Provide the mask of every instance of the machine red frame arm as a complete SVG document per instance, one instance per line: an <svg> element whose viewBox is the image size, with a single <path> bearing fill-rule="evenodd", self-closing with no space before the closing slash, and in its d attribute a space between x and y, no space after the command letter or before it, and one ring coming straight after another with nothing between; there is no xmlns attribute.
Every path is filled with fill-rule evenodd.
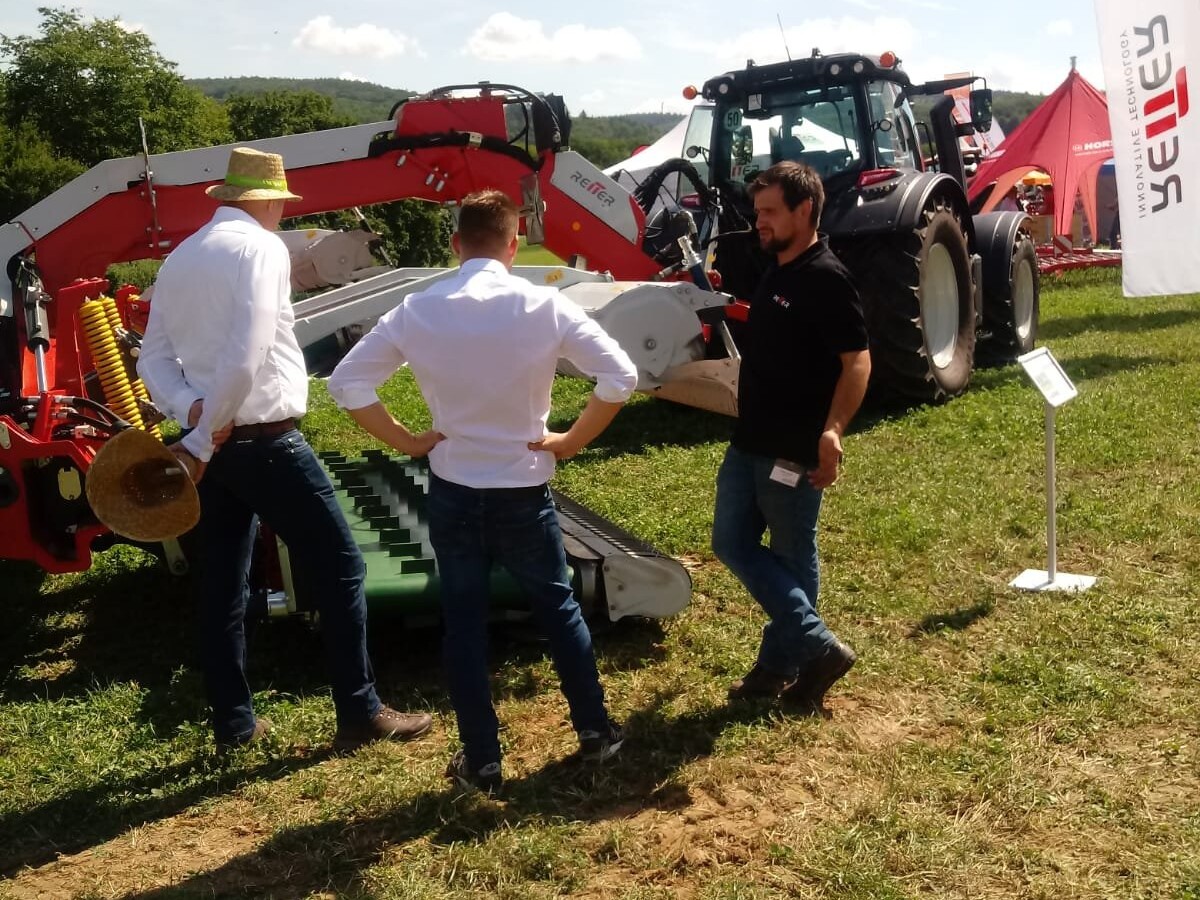
<svg viewBox="0 0 1200 900"><path fill-rule="evenodd" d="M300 216L402 199L455 203L476 189L502 189L520 205L543 204L544 245L561 258L584 257L589 268L609 271L623 280L650 279L660 266L641 250L646 218L633 196L576 152L547 150L534 157L513 146L511 154L489 149L509 140L504 109L513 99L483 89L481 97L412 99L401 106L394 121L282 137L243 144L283 155L291 189L304 198L289 204L288 216ZM231 144L210 148L112 160L99 164L0 229L0 260L32 252L45 290L53 298L78 278L102 277L111 263L162 257L210 218L215 205L203 189L222 180ZM81 394L82 376L91 369L86 349L77 341L74 304L54 302L50 314L53 343L45 358L53 388ZM423 142L413 139L429 136L462 136L459 144ZM35 384L32 359L24 359L24 384ZM12 312L12 296L0 296L0 313Z"/></svg>
<svg viewBox="0 0 1200 900"><path fill-rule="evenodd" d="M107 412L89 399L85 380L95 367L79 324L80 304L109 290L105 272L112 263L162 257L207 221L216 205L203 189L223 179L231 145L105 161L0 228L0 262L32 258L43 293L27 282L17 291L11 278L0 278L0 336L16 355L17 397L0 389L0 557L31 560L49 572L83 571L90 565L92 541L106 533L87 507L81 485L92 460L113 427L89 415ZM632 196L579 154L552 146L534 150L532 121L527 140L510 141L508 108L523 98L482 86L475 97L433 96L404 102L393 121L249 142L249 146L283 155L291 188L304 198L289 205L289 215L298 216L411 198L452 205L482 187L501 189L532 215L544 233L544 245L563 259L583 255L588 266L628 280L650 279L660 267L641 250L646 217ZM32 301L47 310L41 322L20 307ZM55 500L44 509L30 498L49 495ZM30 345L30 321L36 329L36 354Z"/></svg>

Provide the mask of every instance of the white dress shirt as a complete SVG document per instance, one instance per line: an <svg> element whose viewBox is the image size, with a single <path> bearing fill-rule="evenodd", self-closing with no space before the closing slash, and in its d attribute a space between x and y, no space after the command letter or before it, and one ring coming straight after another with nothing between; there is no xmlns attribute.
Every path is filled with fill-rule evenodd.
<svg viewBox="0 0 1200 900"><path fill-rule="evenodd" d="M195 429L182 440L184 448L201 460L208 461L213 454L212 432L232 421L235 425L270 422L303 415L307 401L307 377L303 357L293 332L294 317L290 299L290 254L281 240L240 209L221 206L207 224L172 251L159 271L137 368L155 403L167 414L186 425L189 409L196 399L204 400L203 413Z"/></svg>
<svg viewBox="0 0 1200 900"><path fill-rule="evenodd" d="M564 356L581 371L596 379L595 395L608 402L624 402L636 387L637 369L617 343L554 287L539 287L511 274L500 261L479 258L466 261L456 275L409 297L383 317L339 364L327 382L331 395L342 408L359 409L378 402L377 388L405 363L410 366L432 415L433 428L446 437L430 451L430 468L442 479L473 488L528 487L546 483L554 473L555 457L550 451L531 451L527 445L544 437L557 361Z"/></svg>

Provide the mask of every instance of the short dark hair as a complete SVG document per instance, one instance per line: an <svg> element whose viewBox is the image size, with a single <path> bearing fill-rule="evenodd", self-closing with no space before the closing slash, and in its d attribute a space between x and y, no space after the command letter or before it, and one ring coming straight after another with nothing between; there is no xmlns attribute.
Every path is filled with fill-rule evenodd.
<svg viewBox="0 0 1200 900"><path fill-rule="evenodd" d="M813 168L803 163L791 161L783 161L758 174L748 190L751 198L767 187L777 185L781 188L784 200L789 210L794 210L805 200L812 200L811 224L815 227L819 224L825 197L821 178Z"/></svg>
<svg viewBox="0 0 1200 900"><path fill-rule="evenodd" d="M459 214L457 231L461 245L472 251L493 251L503 249L518 232L520 213L509 196L502 191L494 189L486 189L469 194L463 199Z"/></svg>

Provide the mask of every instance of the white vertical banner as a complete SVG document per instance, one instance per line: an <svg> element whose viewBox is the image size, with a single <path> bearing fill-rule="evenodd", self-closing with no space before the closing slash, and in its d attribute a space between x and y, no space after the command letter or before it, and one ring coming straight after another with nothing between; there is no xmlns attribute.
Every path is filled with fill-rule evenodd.
<svg viewBox="0 0 1200 900"><path fill-rule="evenodd" d="M1200 291L1200 113L1190 113L1186 70L1195 52L1200 65L1200 4L1193 0L1152 0L1137 4L1124 0L1095 0L1115 163L1123 260L1123 284L1125 296L1147 296Z"/></svg>

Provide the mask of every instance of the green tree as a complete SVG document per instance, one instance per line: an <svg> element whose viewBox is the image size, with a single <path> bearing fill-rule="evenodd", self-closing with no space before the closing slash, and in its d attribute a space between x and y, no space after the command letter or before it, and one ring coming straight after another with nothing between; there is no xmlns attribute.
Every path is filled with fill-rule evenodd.
<svg viewBox="0 0 1200 900"><path fill-rule="evenodd" d="M91 166L105 159L133 155L141 149L138 118L145 120L151 153L228 142L230 135L223 107L184 84L173 63L159 55L147 34L127 31L117 18L86 20L78 10L39 8L42 19L39 36L0 36L0 62L4 62L4 119L11 128L28 122L44 137L56 154Z"/></svg>
<svg viewBox="0 0 1200 900"><path fill-rule="evenodd" d="M332 98L311 90L271 91L260 94L233 94L224 102L234 141L247 141L266 137L288 135L349 126L356 124L352 118L335 112Z"/></svg>
<svg viewBox="0 0 1200 900"><path fill-rule="evenodd" d="M249 141L290 134L304 133L355 124L350 118L335 112L331 98L311 90L282 90L255 94L232 93L226 101L229 121L237 141ZM370 229L381 236L381 248L388 261L399 266L439 266L448 263L450 223L447 213L435 204L414 200L400 200L366 207L362 212ZM356 215L347 211L305 217L287 222L286 227L344 229L360 227Z"/></svg>
<svg viewBox="0 0 1200 900"><path fill-rule="evenodd" d="M28 123L22 123L12 129L0 122L0 223L13 219L64 184L83 172L85 168L80 162L55 155L53 147Z"/></svg>

